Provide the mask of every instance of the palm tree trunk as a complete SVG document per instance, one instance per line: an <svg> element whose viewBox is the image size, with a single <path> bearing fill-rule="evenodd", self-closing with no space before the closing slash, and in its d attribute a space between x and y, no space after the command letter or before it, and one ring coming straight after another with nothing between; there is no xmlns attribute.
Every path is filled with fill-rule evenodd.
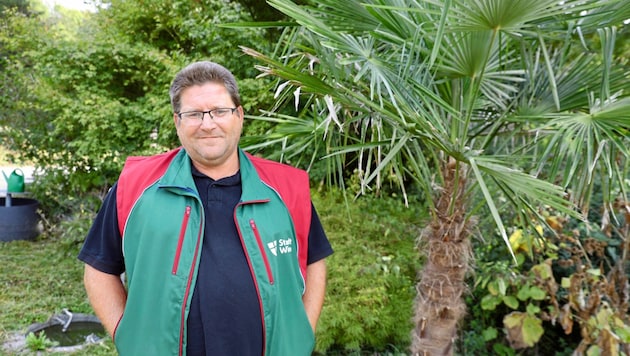
<svg viewBox="0 0 630 356"><path fill-rule="evenodd" d="M427 259L417 285L417 296L415 302L415 326L412 336L411 351L413 355L429 356L453 354L458 324L465 314L466 308L463 296L467 289L465 277L470 268L472 257L470 234L474 222L466 219L466 171L452 159L441 168L444 175L444 186L440 193L433 220L423 233L422 240L426 242Z"/></svg>

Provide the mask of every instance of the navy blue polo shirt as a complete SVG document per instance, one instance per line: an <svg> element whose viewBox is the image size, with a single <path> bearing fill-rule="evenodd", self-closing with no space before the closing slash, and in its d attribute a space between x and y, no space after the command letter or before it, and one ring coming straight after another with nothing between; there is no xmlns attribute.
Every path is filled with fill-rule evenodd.
<svg viewBox="0 0 630 356"><path fill-rule="evenodd" d="M191 356L204 355L261 355L263 348L263 332L258 297L241 242L233 218L234 209L241 196L241 184L240 173L217 180L207 177L193 167L192 172L196 187L204 206L206 225L198 274L190 308L187 329L187 354ZM80 260L103 272L117 274L124 272L124 262L122 254L122 240L117 224L116 195L117 185L114 186L106 197L79 255ZM310 264L326 257L333 252L313 205L312 212L307 263Z"/></svg>

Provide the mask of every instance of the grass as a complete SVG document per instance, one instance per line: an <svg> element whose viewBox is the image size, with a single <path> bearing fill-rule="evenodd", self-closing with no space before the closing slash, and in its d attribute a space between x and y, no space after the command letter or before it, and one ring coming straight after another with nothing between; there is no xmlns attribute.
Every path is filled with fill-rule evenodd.
<svg viewBox="0 0 630 356"><path fill-rule="evenodd" d="M64 239L63 235L55 236L44 234L36 241L16 241L0 243L0 310L0 342L3 343L16 333L24 333L30 324L45 322L53 315L60 313L65 308L73 312L92 314L82 283L83 264L76 258L80 245L73 239ZM72 355L116 355L111 339L106 338L102 344L92 345ZM26 351L20 354L28 355L34 353ZM63 353L46 353L53 355ZM0 350L0 354L8 352Z"/></svg>

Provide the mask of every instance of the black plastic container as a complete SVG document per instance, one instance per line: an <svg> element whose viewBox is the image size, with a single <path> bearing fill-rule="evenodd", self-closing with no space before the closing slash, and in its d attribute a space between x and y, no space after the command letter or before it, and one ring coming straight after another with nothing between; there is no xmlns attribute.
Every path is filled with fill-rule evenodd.
<svg viewBox="0 0 630 356"><path fill-rule="evenodd" d="M37 210L39 206L39 202L35 199L11 197L11 206L5 206L6 202L6 198L0 198L0 241L27 240L33 240L40 234L39 227L39 217Z"/></svg>

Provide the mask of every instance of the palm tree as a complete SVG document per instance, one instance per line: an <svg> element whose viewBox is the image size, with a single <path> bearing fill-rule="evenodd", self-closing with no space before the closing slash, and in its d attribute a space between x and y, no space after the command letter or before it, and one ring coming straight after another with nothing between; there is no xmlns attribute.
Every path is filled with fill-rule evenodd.
<svg viewBox="0 0 630 356"><path fill-rule="evenodd" d="M630 3L624 0L318 0L316 6L299 6L288 0L269 0L270 4L293 20L277 53L266 55L245 47L244 52L261 60L261 73L278 79L276 107L258 118L277 124L264 138L249 138L253 149L280 144L282 159L311 163L324 159L337 182L343 185L343 173L355 169L363 189L377 189L387 182L396 181L406 200L411 179L421 189L432 216L422 236L426 244L427 259L419 275L411 350L414 355L453 354L458 324L465 312L466 275L471 269L472 256L470 236L481 208L488 210L509 250L509 244L501 212L509 208L525 226L540 217L540 205L576 217L585 217L594 180L605 180L607 189L605 205L609 208L617 188L625 201L630 120L630 80L612 55L618 29L630 15ZM297 115L285 115L288 104L297 110ZM598 37L601 49L594 48Z"/></svg>

